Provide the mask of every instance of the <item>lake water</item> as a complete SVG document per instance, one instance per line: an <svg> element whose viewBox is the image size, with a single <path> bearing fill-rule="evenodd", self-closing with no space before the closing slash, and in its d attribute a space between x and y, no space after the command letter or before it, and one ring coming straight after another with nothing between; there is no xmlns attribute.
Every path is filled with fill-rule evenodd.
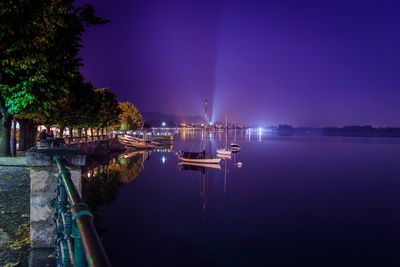
<svg viewBox="0 0 400 267"><path fill-rule="evenodd" d="M96 223L105 247L114 266L381 266L400 266L400 139L308 136L278 136L256 133L250 134L243 132L237 135L243 149L230 160L221 162L221 169L191 170L180 170L174 152L156 151L118 158L105 166L90 172L84 185L84 197L96 211ZM224 133L202 136L201 132L187 132L176 134L172 150L199 150L204 138L207 150L213 151L224 144ZM236 162L243 162L241 169L234 166Z"/></svg>

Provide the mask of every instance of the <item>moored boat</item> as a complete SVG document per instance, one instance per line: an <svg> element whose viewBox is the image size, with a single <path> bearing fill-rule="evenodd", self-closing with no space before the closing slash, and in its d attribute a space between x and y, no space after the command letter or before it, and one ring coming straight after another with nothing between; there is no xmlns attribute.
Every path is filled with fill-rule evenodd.
<svg viewBox="0 0 400 267"><path fill-rule="evenodd" d="M234 140L235 141L231 142L230 147L232 151L232 152L236 152L240 151L241 148L239 144L237 143L236 138L236 124L235 122L234 131Z"/></svg>
<svg viewBox="0 0 400 267"><path fill-rule="evenodd" d="M217 149L217 154L224 155L230 155L232 154L232 150L228 148L227 147L227 140L228 130L227 113L225 116L226 123L225 132L225 146L226 147Z"/></svg>
<svg viewBox="0 0 400 267"><path fill-rule="evenodd" d="M135 148L140 149L148 149L155 148L156 146L150 143L145 142L133 136L127 135L119 135L118 138L119 142L124 145L126 146Z"/></svg>
<svg viewBox="0 0 400 267"><path fill-rule="evenodd" d="M182 151L178 152L178 159L185 162L196 163L216 164L219 164L221 160L221 158L213 158L209 156L206 156L206 155L205 151L201 152L189 152Z"/></svg>
<svg viewBox="0 0 400 267"><path fill-rule="evenodd" d="M188 167L187 169L191 167L199 168L198 167L204 168L221 169L221 166L218 164L203 163L185 162L179 162L178 165L183 167Z"/></svg>

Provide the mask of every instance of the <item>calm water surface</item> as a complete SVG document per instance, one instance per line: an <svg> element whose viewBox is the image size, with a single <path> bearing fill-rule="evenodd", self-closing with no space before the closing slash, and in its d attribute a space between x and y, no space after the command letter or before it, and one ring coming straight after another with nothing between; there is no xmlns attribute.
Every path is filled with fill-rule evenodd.
<svg viewBox="0 0 400 267"><path fill-rule="evenodd" d="M96 211L96 221L106 249L114 266L400 266L400 139L377 138L274 136L256 133L250 136L243 132L237 137L243 149L230 160L221 162L221 170L180 170L174 152L156 151L117 158L108 165L89 173L84 188L85 198ZM185 132L175 135L173 150L200 150L202 141L201 133ZM211 141L206 142L207 149L213 151L224 143L224 133L211 135ZM243 168L235 168L235 162L243 162Z"/></svg>

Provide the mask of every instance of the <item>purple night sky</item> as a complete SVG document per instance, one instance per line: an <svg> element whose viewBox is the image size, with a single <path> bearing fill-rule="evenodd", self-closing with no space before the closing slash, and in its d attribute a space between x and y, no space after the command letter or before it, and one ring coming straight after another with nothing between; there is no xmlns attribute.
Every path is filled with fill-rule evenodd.
<svg viewBox="0 0 400 267"><path fill-rule="evenodd" d="M84 59L83 74L98 87L109 87L122 100L132 101L140 110L182 115L201 115L205 98L211 103L213 120L222 120L226 111L231 121L269 125L287 123L296 126L335 126L349 125L400 126L400 1L302 1L298 0L288 1L238 1L144 0L140 1L126 0L115 1L85 0L94 6L98 15L111 20L111 24L88 29L83 38L84 47L81 54Z"/></svg>

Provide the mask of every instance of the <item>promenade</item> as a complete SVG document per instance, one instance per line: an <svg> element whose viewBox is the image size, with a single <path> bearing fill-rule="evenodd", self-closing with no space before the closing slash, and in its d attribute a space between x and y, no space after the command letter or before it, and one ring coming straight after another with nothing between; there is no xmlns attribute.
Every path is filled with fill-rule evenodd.
<svg viewBox="0 0 400 267"><path fill-rule="evenodd" d="M25 164L25 157L12 157L4 158L0 157L0 266L27 266L28 262L30 245L29 242L29 202L30 182L29 171Z"/></svg>

